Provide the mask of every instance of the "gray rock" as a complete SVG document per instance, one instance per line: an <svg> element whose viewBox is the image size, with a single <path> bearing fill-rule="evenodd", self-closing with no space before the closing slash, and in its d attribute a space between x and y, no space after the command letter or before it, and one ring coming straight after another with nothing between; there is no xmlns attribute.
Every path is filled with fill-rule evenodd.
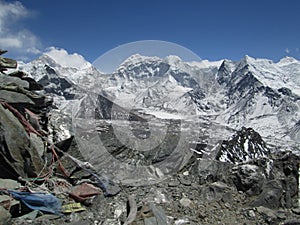
<svg viewBox="0 0 300 225"><path fill-rule="evenodd" d="M1 206L0 207L0 224L2 225L6 225L10 224L11 214L8 212L10 211L8 211Z"/></svg>
<svg viewBox="0 0 300 225"><path fill-rule="evenodd" d="M287 220L286 219L283 223L282 221L282 225L300 225L300 220L298 219L291 219Z"/></svg>
<svg viewBox="0 0 300 225"><path fill-rule="evenodd" d="M234 182L234 183L239 191L242 190L240 191L246 192L249 196L258 195L262 191L262 187L264 182L266 178L261 168L255 165L249 164L244 164L246 165L241 165L233 168Z"/></svg>
<svg viewBox="0 0 300 225"><path fill-rule="evenodd" d="M9 190L13 189L17 189L21 187L21 184L14 180L8 179L1 179L0 177L0 188L3 189L9 189ZM0 197L2 197L1 195Z"/></svg>
<svg viewBox="0 0 300 225"><path fill-rule="evenodd" d="M285 211L280 210L276 212L277 218L281 220L283 220L287 219L287 215Z"/></svg>
<svg viewBox="0 0 300 225"><path fill-rule="evenodd" d="M150 207L153 213L156 218L157 222L158 225L167 225L167 218L164 211L163 210L160 206L156 206L152 203L149 203L149 207Z"/></svg>
<svg viewBox="0 0 300 225"><path fill-rule="evenodd" d="M45 149L44 141L38 136L36 134L32 133L30 135L30 146L34 146L35 150L36 148L39 156L40 157L42 157L44 153Z"/></svg>
<svg viewBox="0 0 300 225"><path fill-rule="evenodd" d="M215 160L210 160L205 159L201 160L198 160L197 163L198 163L197 174L199 178L199 182L200 184L209 183L217 181L223 181L227 180L230 174L233 165L229 163L222 162Z"/></svg>
<svg viewBox="0 0 300 225"><path fill-rule="evenodd" d="M255 212L253 211L255 210L249 210L247 213L247 215L251 218L255 218L256 216Z"/></svg>
<svg viewBox="0 0 300 225"><path fill-rule="evenodd" d="M0 148L1 152L0 163L0 170L5 172L0 174L2 178L11 178L16 179L20 176L24 177L31 176L35 176L43 167L43 160L39 156L38 151L34 147L30 146L30 139L27 133L24 128L19 121L11 112L0 105L1 124L0 127Z"/></svg>
<svg viewBox="0 0 300 225"><path fill-rule="evenodd" d="M22 95L26 96L31 99L34 103L34 105L35 107L40 109L44 106L47 106L49 103L44 95L37 94L26 89L20 86L14 84L10 84L12 85L1 86L1 98L2 98L8 102L11 103L18 103L29 104L29 106L33 103L24 100L27 100ZM16 97L16 99L13 98Z"/></svg>
<svg viewBox="0 0 300 225"><path fill-rule="evenodd" d="M14 78L18 78L22 81L28 83L28 85L26 87L21 85L18 86L20 86L31 91L36 91L43 90L43 86L37 82L37 81L30 77L24 72L18 70L8 74L8 76Z"/></svg>
<svg viewBox="0 0 300 225"><path fill-rule="evenodd" d="M168 187L177 187L180 183L177 179L173 179L175 180L171 180L168 184Z"/></svg>
<svg viewBox="0 0 300 225"><path fill-rule="evenodd" d="M29 97L21 93L16 92L12 91L4 90L0 90L0 94L1 98L5 100L6 102L11 103L17 103L33 105L35 104Z"/></svg>
<svg viewBox="0 0 300 225"><path fill-rule="evenodd" d="M17 61L12 59L2 57L1 55L0 58L0 72L2 72L6 70L8 68L16 68L17 66Z"/></svg>
<svg viewBox="0 0 300 225"><path fill-rule="evenodd" d="M4 86L13 84L24 88L27 89L29 88L29 84L28 82L17 77L15 77L4 75L0 73L0 82L1 86Z"/></svg>
<svg viewBox="0 0 300 225"><path fill-rule="evenodd" d="M293 207L292 212L298 215L300 215L300 208L294 208Z"/></svg>
<svg viewBox="0 0 300 225"><path fill-rule="evenodd" d="M157 221L155 217L151 217L149 218L145 218L144 220L144 224L147 225L158 225Z"/></svg>
<svg viewBox="0 0 300 225"><path fill-rule="evenodd" d="M260 206L256 208L258 213L262 215L267 222L275 222L277 218L276 212L271 209L267 208L263 206Z"/></svg>
<svg viewBox="0 0 300 225"><path fill-rule="evenodd" d="M279 181L275 180L274 180L267 182L262 189L263 189L262 193L261 194L257 196L256 200L254 200L251 204L252 207L262 206L274 209L279 208L280 204L280 200L283 193L282 187Z"/></svg>
<svg viewBox="0 0 300 225"><path fill-rule="evenodd" d="M180 183L186 186L191 186L192 183L188 176L185 176L181 174L180 173L179 178Z"/></svg>
<svg viewBox="0 0 300 225"><path fill-rule="evenodd" d="M227 203L232 204L234 199L233 198L232 193L229 191L228 191L224 193L222 197L222 201L225 203Z"/></svg>
<svg viewBox="0 0 300 225"><path fill-rule="evenodd" d="M183 199L179 199L181 200L179 201L182 206L186 207L190 207L192 205L192 201L189 199L185 197L181 198Z"/></svg>
<svg viewBox="0 0 300 225"><path fill-rule="evenodd" d="M5 207L9 206L11 207L15 207L13 206L19 205L19 201L11 198L9 195L0 195L0 204Z"/></svg>
<svg viewBox="0 0 300 225"><path fill-rule="evenodd" d="M226 191L230 190L230 189L225 183L219 182L214 182L214 183L207 185L204 186L200 189L199 194L201 198L203 201L207 201L209 202L218 200L222 199L223 196Z"/></svg>
<svg viewBox="0 0 300 225"><path fill-rule="evenodd" d="M17 218L19 220L31 220L31 221L33 220L38 216L39 212L40 211L35 210L31 212L22 216Z"/></svg>

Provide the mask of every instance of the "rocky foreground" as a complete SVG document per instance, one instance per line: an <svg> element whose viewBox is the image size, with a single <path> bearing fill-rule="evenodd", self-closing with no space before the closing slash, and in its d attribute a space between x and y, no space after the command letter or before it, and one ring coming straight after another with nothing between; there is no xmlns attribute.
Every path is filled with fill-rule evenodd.
<svg viewBox="0 0 300 225"><path fill-rule="evenodd" d="M51 99L44 94L42 85L22 72L5 73L6 69L16 68L16 61L0 57L0 178L0 224L133 224L137 225L194 224L300 224L299 181L299 156L289 152L274 152L267 150L261 137L252 128L244 128L236 133L230 140L224 140L219 151L214 159L205 159L197 150L184 167L175 174L168 176L157 184L138 186L127 184L115 183L93 169L93 165L85 162L73 137L64 139L57 135L60 126L59 119L53 121L53 117L63 117L56 114ZM245 141L253 143L247 152L242 152ZM104 136L110 130L101 130Z"/></svg>

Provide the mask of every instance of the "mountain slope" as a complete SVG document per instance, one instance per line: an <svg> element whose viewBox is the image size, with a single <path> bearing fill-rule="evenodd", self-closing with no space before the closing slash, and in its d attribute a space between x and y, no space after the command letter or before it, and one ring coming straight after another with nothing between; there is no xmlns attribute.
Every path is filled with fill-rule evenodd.
<svg viewBox="0 0 300 225"><path fill-rule="evenodd" d="M212 62L205 60L198 62L185 62L176 56L170 56L163 59L156 57L150 57L138 55L134 55L125 60L113 74L102 74L90 64L77 55L66 56L65 50L61 52L52 49L52 53L45 54L35 61L20 66L47 87L46 91L57 97L57 105L65 106L70 99L76 99L89 94L100 94L127 111L133 110L156 116L162 115L175 118L184 118L188 115L197 115L222 125L238 130L244 126L251 127L260 133L266 140L274 145L292 145L297 141L300 101L299 93L300 62L295 59L287 57L277 62L265 59L256 59L246 56L238 62L227 60Z"/></svg>
<svg viewBox="0 0 300 225"><path fill-rule="evenodd" d="M282 60L278 63L274 63L269 60L258 59L258 61L247 56L237 64L223 63L218 72L217 77L218 82L225 88L225 98L227 103L227 107L224 113L218 117L220 121L225 121L235 128L239 129L243 126L249 126L254 128L266 137L281 139L297 122L299 118L299 111L300 103L298 94L299 85L296 83L291 83L294 75L290 75L288 69L286 72L282 70Z"/></svg>
<svg viewBox="0 0 300 225"><path fill-rule="evenodd" d="M234 136L228 140L222 142L221 147L216 155L216 159L225 162L229 162L235 164L242 162L248 161L252 159L263 157L268 155L270 152L266 144L258 133L251 128L247 128L243 127L243 128L234 134Z"/></svg>

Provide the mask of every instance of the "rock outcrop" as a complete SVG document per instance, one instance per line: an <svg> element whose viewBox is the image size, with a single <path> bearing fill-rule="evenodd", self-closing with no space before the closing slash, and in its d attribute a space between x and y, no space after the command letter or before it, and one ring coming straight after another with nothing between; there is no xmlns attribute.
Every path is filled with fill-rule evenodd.
<svg viewBox="0 0 300 225"><path fill-rule="evenodd" d="M52 100L41 94L35 91L41 90L41 86L31 78L26 77L26 74L19 71L11 73L4 74L5 69L11 68L15 68L17 64L16 61L6 59L4 64L2 56L0 65L1 69L0 78L0 114L1 118L0 123L0 146L1 150L0 159L0 170L4 172L0 174L0 178L17 178L20 176L24 178L37 176L44 166L44 162L42 158L45 148L43 137L44 137L47 132L47 124L49 108Z"/></svg>

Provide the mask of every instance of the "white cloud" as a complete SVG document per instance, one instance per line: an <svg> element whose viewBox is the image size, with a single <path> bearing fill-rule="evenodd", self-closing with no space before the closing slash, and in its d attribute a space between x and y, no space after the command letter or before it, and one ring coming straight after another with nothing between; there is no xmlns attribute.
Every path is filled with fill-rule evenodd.
<svg viewBox="0 0 300 225"><path fill-rule="evenodd" d="M17 1L9 3L2 0L0 0L0 48L7 50L14 55L19 58L28 58L28 55L35 55L41 53L40 49L41 43L37 37L37 36L27 29L20 30L18 27L18 22L30 16L30 11L23 6L22 3Z"/></svg>
<svg viewBox="0 0 300 225"><path fill-rule="evenodd" d="M16 38L12 37L7 37L1 38L0 36L0 46L6 46L8 48L12 47L15 48L20 48L22 45L21 41Z"/></svg>
<svg viewBox="0 0 300 225"><path fill-rule="evenodd" d="M0 31L1 33L6 31L6 24L12 22L12 20L15 21L21 18L22 18L26 17L29 13L27 9L19 2L9 3L3 2L5 1L0 0Z"/></svg>
<svg viewBox="0 0 300 225"><path fill-rule="evenodd" d="M71 67L79 69L82 69L91 66L91 64L84 59L84 57L76 53L70 54L65 50L64 49L60 49L53 47L51 47L46 50L48 50L45 54L52 58L55 61L64 67Z"/></svg>
<svg viewBox="0 0 300 225"><path fill-rule="evenodd" d="M289 54L290 52L289 48L286 48L285 51L285 53Z"/></svg>

